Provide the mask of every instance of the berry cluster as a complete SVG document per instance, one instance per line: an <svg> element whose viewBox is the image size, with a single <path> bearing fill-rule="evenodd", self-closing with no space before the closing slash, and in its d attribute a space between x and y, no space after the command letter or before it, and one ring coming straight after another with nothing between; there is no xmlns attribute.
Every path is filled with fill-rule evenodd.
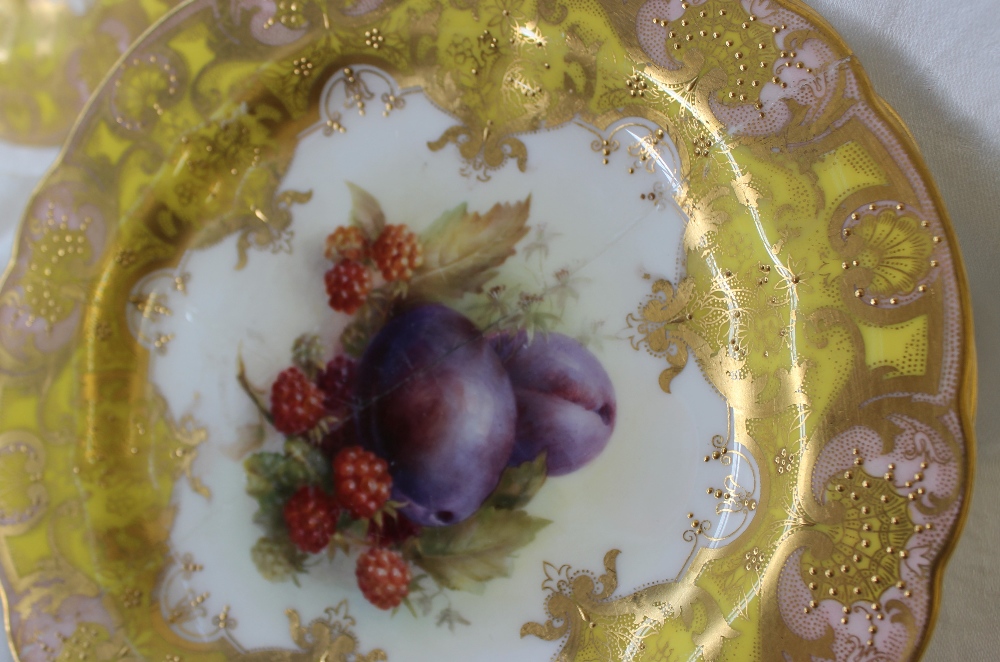
<svg viewBox="0 0 1000 662"><path fill-rule="evenodd" d="M423 249L416 234L404 225L386 225L377 236L372 239L361 229L355 226L340 226L326 238L325 256L335 264L324 276L329 305L336 311L353 314L361 308L374 286L373 271L377 271L385 281L408 281L423 263Z"/></svg>
<svg viewBox="0 0 1000 662"><path fill-rule="evenodd" d="M329 306L344 315L335 318L337 355L329 361L329 345L315 335L300 336L292 348L292 365L276 377L268 399L249 382L241 361L237 377L261 415L285 436L281 452L263 448L245 459L246 491L258 502L254 522L266 532L249 551L262 576L273 581L295 580L316 562L315 554L353 559L356 582L363 596L378 609L394 609L403 603L416 615L412 599L428 614L435 599L448 604L438 615L437 624L469 623L452 608L447 590L477 591L489 580L510 574L510 559L549 521L530 515L524 508L548 477L572 472L594 459L609 441L617 414L613 385L599 361L578 341L548 328L562 319L566 299L528 290L500 281L484 293L484 286L504 274L498 269L525 235L531 200L493 206L487 213L472 213L463 205L446 213L419 238L407 225L389 224L375 196L348 182L353 204L349 222L328 235L322 254L331 262L323 277ZM554 275L570 298L577 295L564 268Z"/></svg>
<svg viewBox="0 0 1000 662"><path fill-rule="evenodd" d="M280 512L286 539L264 538L254 550L255 561L269 569L265 576L283 577L294 571L294 554L317 554L329 549L361 549L355 572L359 587L367 600L383 610L398 607L409 593L412 577L409 564L397 550L408 540L419 533L420 528L396 511L396 505L390 500L392 481L386 460L356 444L351 433L357 365L353 359L341 354L323 365L311 344L297 341L293 354L296 364L280 373L272 386L268 413L276 429L288 437L308 439L324 458L326 469L317 476L296 475L289 479L296 486L284 502ZM346 240L337 243L330 239L338 252Z"/></svg>

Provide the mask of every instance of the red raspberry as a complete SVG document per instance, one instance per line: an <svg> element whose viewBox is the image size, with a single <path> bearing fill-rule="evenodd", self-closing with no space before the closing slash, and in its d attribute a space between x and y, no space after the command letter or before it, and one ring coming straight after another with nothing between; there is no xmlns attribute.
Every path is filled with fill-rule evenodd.
<svg viewBox="0 0 1000 662"><path fill-rule="evenodd" d="M397 607L408 594L412 575L407 563L398 553L386 549L370 548L361 555L357 562L355 574L362 593L369 602L380 609L387 610Z"/></svg>
<svg viewBox="0 0 1000 662"><path fill-rule="evenodd" d="M346 414L351 408L354 400L354 388L357 372L357 362L344 355L339 355L327 363L326 368L320 371L317 377L317 384L325 395L325 405L328 411L342 415Z"/></svg>
<svg viewBox="0 0 1000 662"><path fill-rule="evenodd" d="M338 263L325 274L325 283L330 305L336 311L353 314L361 307L372 287L372 279L370 271L361 263L349 260L345 260Z"/></svg>
<svg viewBox="0 0 1000 662"><path fill-rule="evenodd" d="M296 367L291 367L279 374L271 389L271 412L274 428L287 435L300 434L314 427L320 420L325 412L323 392L314 384Z"/></svg>
<svg viewBox="0 0 1000 662"><path fill-rule="evenodd" d="M325 243L325 256L332 261L343 259L358 261L364 260L367 256L369 248L368 240L362 230L354 226L341 226L328 236Z"/></svg>
<svg viewBox="0 0 1000 662"><path fill-rule="evenodd" d="M318 553L326 547L336 530L339 509L334 499L320 488L313 486L303 486L286 502L283 512L290 539L301 551L312 553Z"/></svg>
<svg viewBox="0 0 1000 662"><path fill-rule="evenodd" d="M384 547L390 547L404 542L420 533L422 527L416 524L401 513L397 513L395 517L384 516L381 527L371 523L367 537L368 541L377 546Z"/></svg>
<svg viewBox="0 0 1000 662"><path fill-rule="evenodd" d="M417 236L404 225L387 225L372 246L372 256L385 279L390 281L399 280L410 280L414 270L423 264L423 250Z"/></svg>
<svg viewBox="0 0 1000 662"><path fill-rule="evenodd" d="M333 470L336 496L339 504L348 509L352 516L358 519L371 518L389 499L392 481L388 474L386 461L359 446L351 446L339 451L333 462Z"/></svg>

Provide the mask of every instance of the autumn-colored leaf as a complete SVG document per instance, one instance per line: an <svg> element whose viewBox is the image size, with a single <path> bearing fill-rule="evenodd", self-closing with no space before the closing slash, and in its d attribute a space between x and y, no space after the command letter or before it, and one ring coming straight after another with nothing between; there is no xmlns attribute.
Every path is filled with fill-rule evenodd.
<svg viewBox="0 0 1000 662"><path fill-rule="evenodd" d="M352 196L352 206L350 222L362 230L370 241L374 241L381 233L386 223L385 216L377 200L369 192L350 182L346 182Z"/></svg>
<svg viewBox="0 0 1000 662"><path fill-rule="evenodd" d="M468 213L465 203L445 213L422 235L424 262L414 275L410 283L410 296L434 299L450 299L459 298L468 292L480 292L484 284L494 277L496 268L515 253L515 247L528 231L527 223L531 200L530 196L522 202L497 204L484 214Z"/></svg>
<svg viewBox="0 0 1000 662"><path fill-rule="evenodd" d="M405 552L412 562L424 570L441 586L452 590L481 591L485 582L494 578L509 575L511 554L533 541L538 531L547 525L550 521L534 517L522 510L503 510L484 506L475 515L460 523L446 527L427 527L407 545Z"/></svg>

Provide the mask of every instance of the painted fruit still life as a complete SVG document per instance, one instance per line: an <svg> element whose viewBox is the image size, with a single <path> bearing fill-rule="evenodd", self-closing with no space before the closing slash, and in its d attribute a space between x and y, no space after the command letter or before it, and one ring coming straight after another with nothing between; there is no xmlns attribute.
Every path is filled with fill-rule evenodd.
<svg viewBox="0 0 1000 662"><path fill-rule="evenodd" d="M348 183L353 205L350 222L331 231L323 251L332 265L323 276L329 307L349 318L333 337L302 334L292 346L292 365L275 376L269 391L250 382L241 359L237 377L265 423L285 437L281 451L259 451L245 459L246 489L259 505L253 520L264 532L250 552L255 564L266 580L297 582L314 564L343 556L353 560L358 588L367 601L385 611L405 607L416 615L415 601L425 614L436 599L448 605L440 612L450 625L466 621L450 608L447 591L481 591L487 581L510 574L511 560L549 521L530 514L525 508L548 478L574 472L596 458L608 446L616 421L615 387L598 359L581 341L557 330L567 303L578 298L574 275L562 268L549 281L500 270L524 240L523 252L547 252L544 228L528 227L531 199L495 205L484 213L470 212L464 204L446 212L419 235L404 224L389 224L375 196Z"/></svg>

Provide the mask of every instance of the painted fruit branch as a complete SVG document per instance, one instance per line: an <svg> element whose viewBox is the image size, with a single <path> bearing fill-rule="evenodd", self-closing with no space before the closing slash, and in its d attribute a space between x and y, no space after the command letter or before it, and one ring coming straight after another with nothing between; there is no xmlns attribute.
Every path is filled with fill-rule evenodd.
<svg viewBox="0 0 1000 662"><path fill-rule="evenodd" d="M334 264L324 276L329 306L351 318L333 345L339 350L330 358L320 338L301 336L292 349L293 364L275 378L268 397L251 386L241 363L238 379L267 421L286 438L281 452L258 452L246 459L247 489L260 505L254 519L266 532L251 552L263 576L278 582L305 572L313 555L342 553L355 558L357 583L366 599L379 608L414 607L409 599L419 592L424 612L438 595L449 602L441 614L465 623L450 606L447 590L479 590L488 580L509 574L510 557L548 523L523 509L549 476L578 470L605 449L615 425L616 405L613 385L598 360L580 342L551 330L570 296L571 276L561 269L553 286L537 294L494 283L501 267L527 233L530 198L513 204L495 204L486 214L469 213L464 204L446 212L419 237L405 225L388 225L379 203L367 192L349 183L353 204L350 224L336 228L326 241L325 254Z"/></svg>

